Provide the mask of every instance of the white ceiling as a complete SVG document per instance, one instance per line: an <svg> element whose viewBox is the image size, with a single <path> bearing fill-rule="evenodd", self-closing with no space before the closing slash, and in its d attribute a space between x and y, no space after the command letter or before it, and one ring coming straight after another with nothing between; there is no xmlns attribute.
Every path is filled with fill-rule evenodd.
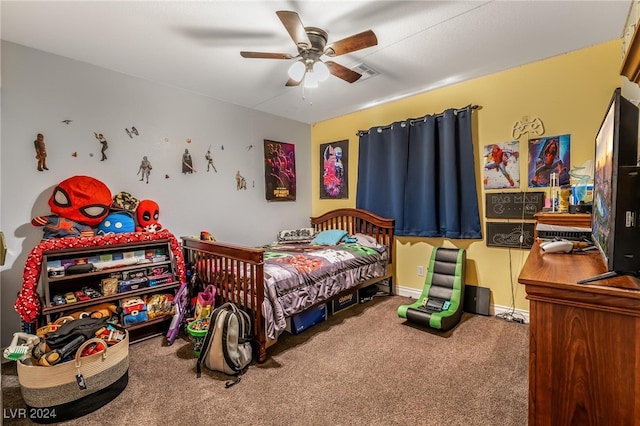
<svg viewBox="0 0 640 426"><path fill-rule="evenodd" d="M145 79L209 96L220 100L308 123L322 121L374 105L620 38L632 0L616 1L266 1L3 1L0 6L2 39ZM324 28L329 34L329 43L369 29L377 33L377 46L333 58L337 62L350 68L363 63L379 72L377 76L351 84L332 76L317 88L303 94L303 87L285 87L288 68L293 60L245 59L239 55L240 50L297 54L295 46L276 14L279 9L298 12L304 25Z"/></svg>

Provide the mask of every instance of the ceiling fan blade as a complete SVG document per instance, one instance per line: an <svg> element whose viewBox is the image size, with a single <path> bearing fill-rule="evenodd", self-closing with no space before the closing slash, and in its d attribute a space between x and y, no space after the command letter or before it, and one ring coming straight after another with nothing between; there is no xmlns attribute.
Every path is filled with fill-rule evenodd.
<svg viewBox="0 0 640 426"><path fill-rule="evenodd" d="M350 83L353 83L359 79L362 75L344 66L339 64L332 61L325 61L324 63L328 68L330 73L335 76L344 80Z"/></svg>
<svg viewBox="0 0 640 426"><path fill-rule="evenodd" d="M253 58L276 59L291 59L295 56L287 53L275 53L259 52L255 52L241 51L240 53L242 57L247 58Z"/></svg>
<svg viewBox="0 0 640 426"><path fill-rule="evenodd" d="M288 11L277 11L276 13L282 22L297 47L310 48L311 46L311 42L306 33L305 28L296 12Z"/></svg>
<svg viewBox="0 0 640 426"><path fill-rule="evenodd" d="M330 44L326 48L324 52L325 55L332 57L352 52L377 45L377 38L374 32L369 30L363 32L343 39Z"/></svg>
<svg viewBox="0 0 640 426"><path fill-rule="evenodd" d="M303 80L297 81L291 78L289 78L289 79L285 85L286 86L290 87L293 86L299 86Z"/></svg>

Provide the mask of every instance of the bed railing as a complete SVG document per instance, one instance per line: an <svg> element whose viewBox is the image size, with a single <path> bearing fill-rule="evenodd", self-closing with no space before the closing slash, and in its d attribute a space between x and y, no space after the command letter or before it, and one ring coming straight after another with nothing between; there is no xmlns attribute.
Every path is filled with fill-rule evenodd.
<svg viewBox="0 0 640 426"><path fill-rule="evenodd" d="M264 296L264 288L263 284L264 274L264 250L259 248L244 247L220 242L204 241L188 237L182 237L185 258L185 262L196 268L199 277L205 286L211 284L215 286L219 303L232 302L246 310L251 316L253 323L254 338L258 344L258 356L262 363L266 357L266 335L262 307Z"/></svg>

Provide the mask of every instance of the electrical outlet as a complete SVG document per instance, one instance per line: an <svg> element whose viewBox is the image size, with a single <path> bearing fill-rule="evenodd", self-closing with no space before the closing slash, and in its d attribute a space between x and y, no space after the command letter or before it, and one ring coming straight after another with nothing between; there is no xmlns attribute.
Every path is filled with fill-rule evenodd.
<svg viewBox="0 0 640 426"><path fill-rule="evenodd" d="M420 276L424 276L424 266L421 265L417 267L417 275Z"/></svg>

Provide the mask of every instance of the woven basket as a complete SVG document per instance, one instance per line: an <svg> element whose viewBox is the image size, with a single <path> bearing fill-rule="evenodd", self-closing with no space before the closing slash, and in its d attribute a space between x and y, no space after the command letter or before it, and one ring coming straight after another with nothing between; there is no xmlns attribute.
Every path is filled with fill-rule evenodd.
<svg viewBox="0 0 640 426"><path fill-rule="evenodd" d="M28 408L30 419L37 423L56 423L79 417L94 411L111 401L125 389L128 382L129 354L129 335L126 331L125 339L110 347L101 339L89 339L77 350L75 360L48 367L29 365L21 362L17 362L17 370L22 396ZM104 351L83 357L80 356L85 347L94 342L103 344ZM81 388L77 375L82 376L86 389Z"/></svg>

